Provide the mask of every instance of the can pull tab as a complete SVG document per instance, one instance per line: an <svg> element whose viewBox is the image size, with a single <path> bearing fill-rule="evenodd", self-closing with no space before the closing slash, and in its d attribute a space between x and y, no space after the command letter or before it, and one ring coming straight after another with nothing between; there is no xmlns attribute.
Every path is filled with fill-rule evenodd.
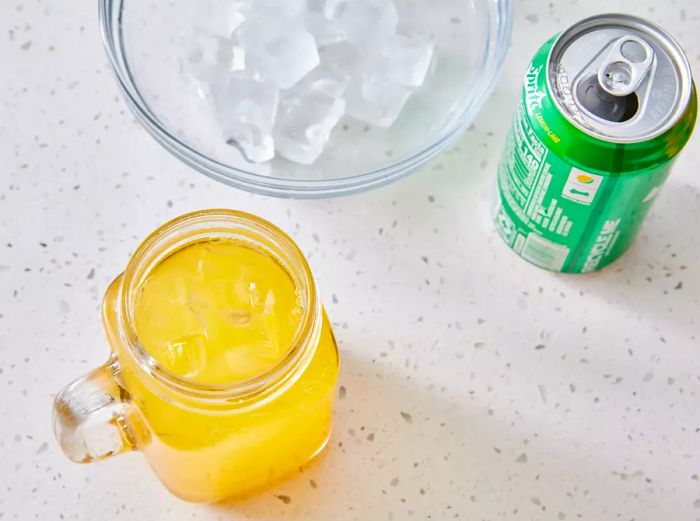
<svg viewBox="0 0 700 521"><path fill-rule="evenodd" d="M598 72L598 80L601 87L608 93L614 96L626 96L634 92L639 86L651 68L654 58L654 52L650 45L642 39L632 35L626 35L615 41L610 51L603 61Z"/></svg>

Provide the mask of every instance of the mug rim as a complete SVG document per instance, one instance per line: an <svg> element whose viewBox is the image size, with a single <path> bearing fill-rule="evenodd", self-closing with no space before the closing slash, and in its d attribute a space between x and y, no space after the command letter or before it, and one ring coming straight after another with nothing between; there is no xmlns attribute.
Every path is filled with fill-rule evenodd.
<svg viewBox="0 0 700 521"><path fill-rule="evenodd" d="M207 209L184 214L161 225L142 241L133 254L124 272L118 298L118 329L121 342L126 347L125 351L148 376L173 391L191 398L213 402L245 402L252 398L260 399L271 394L290 380L301 374L313 355L320 336L322 313L312 273L304 255L294 241L281 229L267 220L243 211L227 209ZM197 229L198 226L218 225L219 233L228 226L229 231L244 230L253 236L248 238L251 244L256 237L268 241L266 254L272 254L293 279L297 290L302 292L305 303L303 316L289 348L280 359L261 373L238 381L219 384L207 384L190 380L162 366L148 352L140 341L134 324L132 298L148 273L167 257L186 245L217 237L215 230ZM176 237L180 233L182 237L169 252L162 252L163 242ZM193 227L195 233L187 232L188 227Z"/></svg>

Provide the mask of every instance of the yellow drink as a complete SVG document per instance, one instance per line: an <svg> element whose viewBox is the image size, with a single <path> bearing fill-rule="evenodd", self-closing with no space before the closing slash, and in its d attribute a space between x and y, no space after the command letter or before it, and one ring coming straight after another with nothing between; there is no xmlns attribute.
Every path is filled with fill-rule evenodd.
<svg viewBox="0 0 700 521"><path fill-rule="evenodd" d="M120 362L116 378L119 386L128 391L128 411L124 414L130 444L142 451L163 483L177 496L192 501L216 501L233 496L247 495L295 472L324 448L330 433L335 385L338 372L338 353L329 322L316 298L312 279L308 278L306 288L298 286L304 272L310 277L306 264L289 269L268 253L243 242L224 239L207 239L189 243L164 256L141 277L129 272L115 281L104 296L103 317L115 358ZM150 372L124 344L124 315L138 338L141 348L158 369ZM225 392L231 388L237 389L233 398L208 400L206 392ZM179 381L185 392L173 388L169 379ZM120 306L124 300L131 302L130 311ZM195 398L188 394L193 388L198 394ZM306 326L306 336L298 336ZM167 377L155 377L165 371Z"/></svg>
<svg viewBox="0 0 700 521"><path fill-rule="evenodd" d="M236 382L262 374L277 362L290 349L303 312L293 281L286 270L270 257L245 245L225 240L194 243L172 254L155 267L142 285L136 298L134 317L136 331L147 352L163 367L191 381L206 384L223 384Z"/></svg>
<svg viewBox="0 0 700 521"><path fill-rule="evenodd" d="M64 453L74 462L89 463L132 450L140 450L165 486L179 497L192 501L215 501L251 493L297 471L323 449L330 434L333 400L338 371L338 352L331 328L316 292L315 282L303 255L287 235L272 224L251 215L230 210L207 210L181 216L157 229L135 251L124 273L109 286L103 300L102 317L112 353L106 363L66 386L54 400L54 433Z"/></svg>

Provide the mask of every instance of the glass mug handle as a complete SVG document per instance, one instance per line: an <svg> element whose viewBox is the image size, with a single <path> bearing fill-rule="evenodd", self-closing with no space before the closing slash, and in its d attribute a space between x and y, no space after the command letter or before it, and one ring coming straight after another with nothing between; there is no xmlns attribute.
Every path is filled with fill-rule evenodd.
<svg viewBox="0 0 700 521"><path fill-rule="evenodd" d="M73 461L80 463L87 463L107 458L136 448L135 437L129 421L134 415L130 413L132 409L127 400L128 394L114 379L120 368L117 358L112 356L107 363L71 383L58 394L54 402L53 417L53 424L55 436L66 456Z"/></svg>

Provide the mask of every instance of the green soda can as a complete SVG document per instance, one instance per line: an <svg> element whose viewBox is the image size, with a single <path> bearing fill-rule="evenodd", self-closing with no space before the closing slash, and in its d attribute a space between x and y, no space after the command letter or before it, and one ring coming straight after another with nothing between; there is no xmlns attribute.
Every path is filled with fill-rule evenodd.
<svg viewBox="0 0 700 521"><path fill-rule="evenodd" d="M662 29L645 20L622 14L608 14L585 19L548 41L538 50L527 71L522 95L498 170L498 193L495 209L495 223L500 236L518 254L535 265L554 271L576 273L595 271L617 259L630 246L651 204L668 176L673 160L689 139L697 116L697 99L687 59L677 42Z"/></svg>

